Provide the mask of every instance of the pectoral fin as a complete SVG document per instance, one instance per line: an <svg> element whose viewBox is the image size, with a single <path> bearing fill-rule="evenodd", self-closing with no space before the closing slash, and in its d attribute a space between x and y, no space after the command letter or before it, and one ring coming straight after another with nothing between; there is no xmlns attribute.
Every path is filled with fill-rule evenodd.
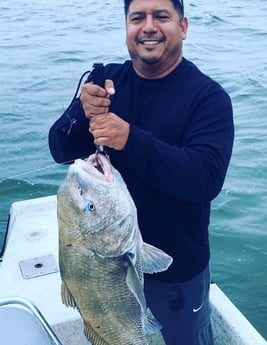
<svg viewBox="0 0 267 345"><path fill-rule="evenodd" d="M168 268L171 264L173 260L172 257L167 254L163 251L149 244L143 242L143 246L141 252L142 262L142 266L144 273L148 273L150 274L164 271L168 269Z"/></svg>

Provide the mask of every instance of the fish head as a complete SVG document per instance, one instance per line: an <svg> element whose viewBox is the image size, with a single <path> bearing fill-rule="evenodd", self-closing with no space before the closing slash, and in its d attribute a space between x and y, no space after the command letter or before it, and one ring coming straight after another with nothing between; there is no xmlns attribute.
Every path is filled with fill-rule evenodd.
<svg viewBox="0 0 267 345"><path fill-rule="evenodd" d="M66 230L74 241L78 239L93 252L101 256L120 256L133 248L134 239L137 234L137 220L136 209L125 183L120 174L111 164L108 158L104 155L98 153L97 158L98 163L96 166L96 155L91 155L87 161L79 159L74 162L68 169L67 175L65 180L59 189L58 194L58 220L68 225Z"/></svg>

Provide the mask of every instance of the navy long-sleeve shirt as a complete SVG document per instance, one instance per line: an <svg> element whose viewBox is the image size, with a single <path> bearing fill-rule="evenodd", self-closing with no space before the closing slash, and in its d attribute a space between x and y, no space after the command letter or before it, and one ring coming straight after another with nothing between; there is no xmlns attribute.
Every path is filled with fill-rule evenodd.
<svg viewBox="0 0 267 345"><path fill-rule="evenodd" d="M105 79L113 79L116 92L112 99L109 110L130 123L130 134L125 148L120 151L110 149L109 153L112 164L120 171L136 204L139 224L144 240L162 249L175 259L168 271L156 275L155 278L177 282L184 281L192 278L203 270L209 260L208 228L210 216L210 201L218 195L222 187L231 156L234 133L232 107L230 98L220 85L199 71L196 66L184 58L182 62L170 75L160 79L145 79L138 76L135 72L130 61L120 64L110 64L105 67ZM89 121L85 116L79 99L77 98L68 111L63 114L50 129L49 140L51 154L58 163L86 156L95 151L92 135L88 131ZM89 78L93 79L93 73Z"/></svg>

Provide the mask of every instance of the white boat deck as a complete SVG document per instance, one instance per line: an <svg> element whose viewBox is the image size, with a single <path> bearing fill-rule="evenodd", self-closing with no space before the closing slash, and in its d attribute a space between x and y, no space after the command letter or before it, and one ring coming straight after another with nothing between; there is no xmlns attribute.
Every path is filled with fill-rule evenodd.
<svg viewBox="0 0 267 345"><path fill-rule="evenodd" d="M60 288L60 278L58 270L58 234L56 212L56 196L28 200L14 203L11 207L9 229L5 251L0 266L0 279L1 283L0 298L17 296L27 299L37 306L64 345L85 345L89 343L83 334L82 322L77 311L66 307L61 303ZM213 313L213 323L216 345L263 345L267 343L247 320L215 284L211 284L211 302Z"/></svg>

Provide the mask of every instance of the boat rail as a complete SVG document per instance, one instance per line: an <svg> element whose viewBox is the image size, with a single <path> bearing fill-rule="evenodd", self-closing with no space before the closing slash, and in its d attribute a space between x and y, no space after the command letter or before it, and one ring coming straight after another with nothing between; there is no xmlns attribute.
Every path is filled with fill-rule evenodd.
<svg viewBox="0 0 267 345"><path fill-rule="evenodd" d="M0 298L0 327L1 341L6 345L62 345L62 344L53 331L44 317L36 306L26 299L18 297Z"/></svg>

